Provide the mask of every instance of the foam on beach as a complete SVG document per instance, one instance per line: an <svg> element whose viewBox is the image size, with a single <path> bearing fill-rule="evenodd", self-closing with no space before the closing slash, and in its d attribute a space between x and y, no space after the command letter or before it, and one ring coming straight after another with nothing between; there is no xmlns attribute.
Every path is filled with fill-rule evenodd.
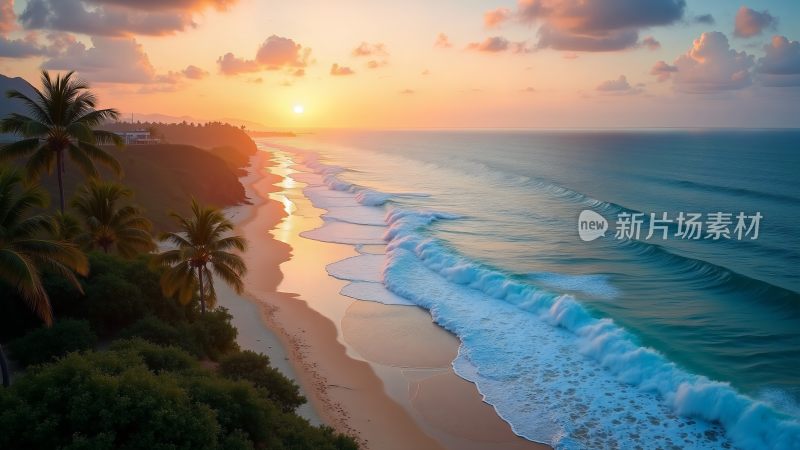
<svg viewBox="0 0 800 450"><path fill-rule="evenodd" d="M329 210L322 227L302 234L310 239L359 245L387 243L386 254L365 253L327 266L331 276L351 281L341 293L354 298L392 304L413 304L429 309L436 323L458 336L461 342L459 355L452 365L460 376L475 383L487 402L523 437L563 448L626 448L637 442L649 447L776 449L800 448L800 424L797 419L776 411L767 404L739 393L729 385L687 372L656 351L639 345L637 338L607 318L596 318L574 297L562 291L614 296L602 278L553 274L513 275L468 259L427 234L428 227L438 221L460 219L459 215L438 211L391 208L392 194L382 194L341 180L342 168L319 163L312 154L304 154L304 165L316 173L301 177L309 186L305 192L315 206ZM385 213L384 223L380 225L374 217ZM544 288L530 283L537 279Z"/></svg>

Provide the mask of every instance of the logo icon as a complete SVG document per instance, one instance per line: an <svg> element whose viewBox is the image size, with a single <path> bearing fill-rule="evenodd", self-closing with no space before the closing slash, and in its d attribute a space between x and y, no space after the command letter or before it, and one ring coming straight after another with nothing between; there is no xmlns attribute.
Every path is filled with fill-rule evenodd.
<svg viewBox="0 0 800 450"><path fill-rule="evenodd" d="M603 216L591 210L582 210L578 218L578 233L581 240L586 241L592 241L600 237L604 237L606 232L608 229L608 222Z"/></svg>

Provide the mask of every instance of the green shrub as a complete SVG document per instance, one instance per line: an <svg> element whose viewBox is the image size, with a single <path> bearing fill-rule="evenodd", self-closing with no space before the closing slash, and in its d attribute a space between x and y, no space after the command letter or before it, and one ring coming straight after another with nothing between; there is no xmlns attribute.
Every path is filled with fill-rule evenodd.
<svg viewBox="0 0 800 450"><path fill-rule="evenodd" d="M148 370L135 355L120 353L104 352L90 355L73 354L53 364L42 366L21 377L0 395L0 448L21 449L89 448L96 449L165 449L170 448L215 449L219 431L214 412L205 404L193 402L186 391L180 387L178 378L169 374L156 375ZM120 371L120 366L128 367Z"/></svg>
<svg viewBox="0 0 800 450"><path fill-rule="evenodd" d="M23 366L47 362L71 352L90 349L96 344L97 338L88 321L64 319L56 321L52 327L44 327L34 330L20 338L10 342L8 347L10 355L13 359Z"/></svg>
<svg viewBox="0 0 800 450"><path fill-rule="evenodd" d="M114 273L105 273L91 279L86 288L86 297L87 317L99 334L108 335L127 326L145 315L146 311L141 292L137 286L127 281L119 275Z"/></svg>
<svg viewBox="0 0 800 450"><path fill-rule="evenodd" d="M71 354L55 363L32 367L8 389L0 389L0 448L19 449L206 449L247 450L258 448L281 450L348 450L357 448L355 441L326 427L314 427L295 414L282 412L264 393L249 382L224 379L207 370L184 364L173 365L167 361L172 358L190 361L189 355L175 348L164 348L140 340L116 341L109 351Z"/></svg>
<svg viewBox="0 0 800 450"><path fill-rule="evenodd" d="M123 340L117 340L112 343L109 350L120 352L129 352L138 355L146 365L149 370L158 373L163 371L174 372L187 372L198 368L199 366L195 358L185 351L179 348L171 346L160 346L153 343L140 339L127 339Z"/></svg>
<svg viewBox="0 0 800 450"><path fill-rule="evenodd" d="M243 351L230 354L220 359L219 363L218 372L223 376L230 379L244 379L263 389L267 392L267 396L283 410L287 412L292 411L307 401L304 396L300 395L299 388L293 381L287 378L276 369L270 366L268 357L251 351Z"/></svg>
<svg viewBox="0 0 800 450"><path fill-rule="evenodd" d="M203 356L216 360L222 355L232 351L238 350L238 345L236 342L238 331L230 322L232 317L226 308L220 307L213 310L207 311L206 314L199 316L195 321L190 324L188 328Z"/></svg>
<svg viewBox="0 0 800 450"><path fill-rule="evenodd" d="M189 328L188 324L180 324L176 327L155 317L150 316L142 319L120 332L117 337L121 339L134 338L140 338L159 345L179 347L196 356L201 356L203 353L195 341L193 332Z"/></svg>

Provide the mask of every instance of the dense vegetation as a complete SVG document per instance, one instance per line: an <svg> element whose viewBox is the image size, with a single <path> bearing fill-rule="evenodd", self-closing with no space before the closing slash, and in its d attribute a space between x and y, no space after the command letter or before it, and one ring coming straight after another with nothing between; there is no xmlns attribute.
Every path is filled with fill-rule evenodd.
<svg viewBox="0 0 800 450"><path fill-rule="evenodd" d="M93 100L85 85L59 76L52 80L43 72L44 94L26 103L37 119L23 126L20 114L3 120L4 129L15 132L22 140L0 147L0 158L27 157L29 183L24 183L18 170L0 166L0 339L0 365L4 387L10 379L3 347L7 347L17 367L14 383L0 390L0 449L356 449L355 441L326 427L314 427L293 411L305 401L296 385L270 366L267 356L241 351L236 342L237 332L226 309L214 307L216 278L241 291L246 267L237 252L246 251L246 241L232 233L233 226L218 209L191 201L188 216L173 213L177 231L160 235L171 246L159 254L149 253L155 248L146 212L129 202L134 190L115 183L99 181L83 160L85 179L75 180L78 194L71 203L75 210L54 212L46 208L46 195L36 182L41 172L36 158L48 158L62 179L64 150L81 160L80 149L89 153L108 136L95 132L93 119L72 126L70 134L59 134L60 125L82 115L93 117ZM43 127L54 127L58 133L43 133ZM42 148L56 134L59 141Z"/></svg>
<svg viewBox="0 0 800 450"><path fill-rule="evenodd" d="M160 292L160 272L151 270L147 254L132 260L96 252L89 255L92 273L81 281L85 296L61 281L55 273L44 275L57 321L52 328L36 327L35 315L26 309L16 293L0 300L0 341L19 335L9 343L9 353L19 365L32 365L7 389L0 389L0 448L52 449L57 448L203 448L356 449L354 441L325 428L312 427L292 411L305 402L296 385L270 366L268 357L239 349L235 341L237 333L226 310L219 307L201 316L197 302L184 305ZM197 359L217 360L216 369L204 368ZM106 350L95 350L98 338Z"/></svg>
<svg viewBox="0 0 800 450"><path fill-rule="evenodd" d="M146 130L150 132L152 136L161 139L163 143L182 144L208 149L225 146L235 149L239 153L250 155L256 153L256 147L254 142L242 128L220 122L210 122L199 124L183 122L179 123L135 122L117 122L103 125L104 129L117 132L124 131Z"/></svg>

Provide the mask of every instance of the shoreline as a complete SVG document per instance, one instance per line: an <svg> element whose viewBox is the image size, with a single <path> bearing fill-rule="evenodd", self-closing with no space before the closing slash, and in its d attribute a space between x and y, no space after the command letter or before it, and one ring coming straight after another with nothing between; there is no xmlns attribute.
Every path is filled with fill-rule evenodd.
<svg viewBox="0 0 800 450"><path fill-rule="evenodd" d="M221 306L235 306L234 322L240 330L240 345L267 354L276 366L297 382L308 399L307 409L299 413L314 423L319 421L357 438L364 448L495 449L550 448L518 437L482 398L475 385L457 376L451 366L460 344L455 337L433 323L427 311L418 307L385 305L345 297L338 293L345 282L330 277L324 269L325 265L357 254L352 246L314 241L299 236L300 232L316 228L323 222L317 211L303 195L299 183L287 178L292 161L276 162L278 152L271 148L252 158L249 174L241 179L252 204L227 209L238 233L248 238L252 247L244 256L250 270L245 279L246 292L242 297L255 308L243 308L229 291L219 297ZM261 325L267 332L259 332L250 315L254 310L259 312Z"/></svg>

